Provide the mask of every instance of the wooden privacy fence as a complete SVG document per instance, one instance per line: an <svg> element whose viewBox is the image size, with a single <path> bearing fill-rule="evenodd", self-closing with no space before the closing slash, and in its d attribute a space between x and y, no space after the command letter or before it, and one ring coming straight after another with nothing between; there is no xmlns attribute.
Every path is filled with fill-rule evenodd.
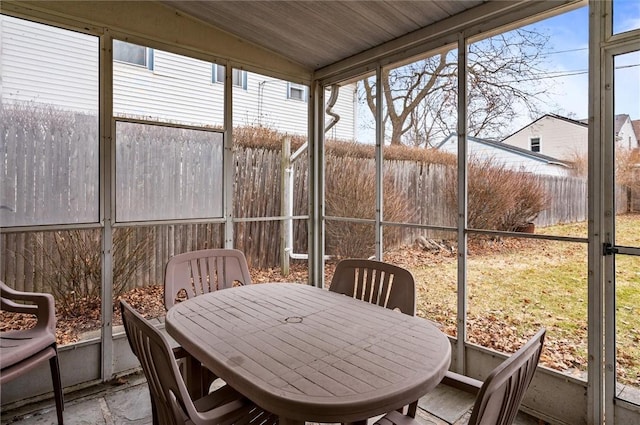
<svg viewBox="0 0 640 425"><path fill-rule="evenodd" d="M99 216L99 195L97 182L99 174L98 139L98 120L96 116L58 111L52 108L36 108L25 106L5 108L0 105L0 224L4 227L39 224L52 222L64 224L96 222Z"/></svg>
<svg viewBox="0 0 640 425"><path fill-rule="evenodd" d="M440 226L454 226L456 214L446 205L444 189L447 180L455 172L451 167L435 164L423 164L410 161L390 161L385 164L386 192L390 188L403 195L409 212L405 220L410 223ZM144 255L148 260L147 264L135 272L131 285L161 284L165 265L171 256L184 251L224 246L224 229L222 223L137 226L128 243L133 247L148 238L148 243L144 248ZM280 152L268 149L240 148L235 153L235 184L234 215L241 220L259 217L280 216L280 183L281 175ZM42 257L41 250L55 250L53 232L43 233L17 233L3 234L0 241L3 259L0 277L22 289L44 289L42 275L46 270L38 269L38 258ZM586 220L586 181L576 178L537 176L551 200L550 208L541 213L536 220L538 227L561 223ZM240 221L234 225L234 245L244 251L252 267L264 268L278 266L280 258L280 241L281 221ZM307 160L303 157L293 164L296 180L294 198L294 215L307 215ZM340 170L355 169L372 172L372 160L328 156L328 160L333 164L327 169ZM307 220L296 220L294 228L294 252L307 252ZM412 243L417 235L438 239L451 239L451 233L410 229L402 231L401 242ZM125 257L123 253L116 253L114 262L118 262L118 255ZM372 213L358 218L374 218ZM39 243L33 242L37 236L41 239ZM95 249L100 249L100 244L96 241ZM123 251L134 249L126 246Z"/></svg>
<svg viewBox="0 0 640 425"><path fill-rule="evenodd" d="M16 108L9 117L4 109L0 126L0 221L3 227L49 223L97 222L98 190L97 122L95 118L51 110L39 115L28 108ZM116 134L124 150L117 151L116 178L116 207L122 221L179 218L222 217L222 145L219 133L136 125L120 122ZM283 171L281 150L238 146L234 153L233 215L238 220L234 226L234 246L245 252L251 266L262 268L278 266L280 261L282 221L263 218L283 216L281 198ZM455 227L457 214L446 200L455 176L455 167L407 160L386 160L384 166L385 220L425 225ZM224 226L220 223L137 225L131 233L121 226L115 232L122 235L113 259L116 266L139 250L145 261L144 265L136 268L127 287L161 283L165 264L172 255L186 251L224 246ZM327 190L327 215L371 219L375 218L375 164L373 159L335 155L328 149L325 179ZM53 232L0 234L0 278L20 289L43 290L47 274L55 273L44 259L61 247ZM539 227L587 220L587 185L585 179L564 177L532 176L542 185L550 200L549 208L539 214L534 223ZM291 165L295 178L293 189L293 216L308 215L308 166L305 152ZM400 231L395 227L386 243L412 243L418 235L435 239L453 239L453 232L407 228ZM293 253L307 252L307 220L294 220L293 235ZM616 193L620 213L637 204L637 192L619 188ZM77 230L85 244L100 253L99 230ZM327 245L331 250L341 245L339 228L327 232ZM362 245L372 244L373 230L367 230ZM143 137L145 132L153 132L153 137ZM337 220L331 226L341 226Z"/></svg>

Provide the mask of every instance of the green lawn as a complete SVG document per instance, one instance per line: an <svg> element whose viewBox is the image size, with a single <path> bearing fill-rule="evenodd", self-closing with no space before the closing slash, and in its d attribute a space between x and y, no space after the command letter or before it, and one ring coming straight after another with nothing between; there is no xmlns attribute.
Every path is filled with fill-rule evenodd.
<svg viewBox="0 0 640 425"><path fill-rule="evenodd" d="M471 239L467 274L469 341L506 352L514 351L541 326L548 328L547 340L541 362L549 367L569 373L581 374L586 370L587 334L587 244L583 243L511 239L481 242ZM619 382L640 386L640 258L619 255L616 259L616 316ZM457 266L455 256L451 255L432 261L426 260L408 265L416 277L418 285L418 314L442 323L446 332L455 336L456 287ZM640 215L618 216L616 237L631 246L640 246ZM574 235L580 232L586 236L586 223L536 229L536 232L553 235Z"/></svg>

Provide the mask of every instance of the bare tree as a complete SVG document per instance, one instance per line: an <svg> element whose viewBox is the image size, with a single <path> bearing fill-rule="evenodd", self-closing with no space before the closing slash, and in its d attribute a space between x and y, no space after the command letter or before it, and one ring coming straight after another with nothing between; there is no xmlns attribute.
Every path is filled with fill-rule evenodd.
<svg viewBox="0 0 640 425"><path fill-rule="evenodd" d="M536 31L517 29L469 45L467 55L469 136L498 139L509 130L509 125L518 114L527 113L533 118L539 113L537 105L542 102L546 89L543 66L548 37ZM434 55L393 69L385 68L382 73L382 85L384 100L384 124L388 131L388 142L393 145L404 144L429 147L456 129L457 111L457 50L445 50ZM361 92L374 117L376 112L375 96L376 92L375 81L371 79L364 79Z"/></svg>

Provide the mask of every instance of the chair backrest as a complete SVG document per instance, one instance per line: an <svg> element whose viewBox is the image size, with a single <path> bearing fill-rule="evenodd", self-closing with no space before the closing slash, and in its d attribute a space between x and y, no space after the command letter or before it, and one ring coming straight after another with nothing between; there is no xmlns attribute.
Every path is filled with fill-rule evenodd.
<svg viewBox="0 0 640 425"><path fill-rule="evenodd" d="M351 296L355 298L391 309L397 309L408 315L415 315L416 308L415 285L412 273L408 270L392 264L373 260L361 259L347 259L339 262L336 267L329 290Z"/></svg>
<svg viewBox="0 0 640 425"><path fill-rule="evenodd" d="M186 298L190 298L217 290L232 287L235 282L244 285L252 284L246 259L242 251L234 249L206 249L175 255L167 263L165 275L165 307L168 309L174 305L179 294L184 290Z"/></svg>
<svg viewBox="0 0 640 425"><path fill-rule="evenodd" d="M193 405L184 383L179 377L179 370L176 362L173 357L171 348L166 340L157 329L153 326L128 304L124 301L120 301L121 310L123 323L131 349L140 362L148 384L156 416L159 424L184 424L190 407ZM191 406L187 406L190 402Z"/></svg>
<svg viewBox="0 0 640 425"><path fill-rule="evenodd" d="M525 393L533 377L542 351L546 330L543 328L530 340L515 353L493 370L483 383L477 396L470 420L468 425L508 425L512 424L516 416Z"/></svg>

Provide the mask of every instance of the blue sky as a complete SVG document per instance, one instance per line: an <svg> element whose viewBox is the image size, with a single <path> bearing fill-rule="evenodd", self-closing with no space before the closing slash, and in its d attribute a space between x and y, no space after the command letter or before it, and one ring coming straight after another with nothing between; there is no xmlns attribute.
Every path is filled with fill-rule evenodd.
<svg viewBox="0 0 640 425"><path fill-rule="evenodd" d="M583 7L570 12L532 24L530 27L550 36L548 47L549 92L549 103L543 106L548 111L575 118L586 118L588 111L588 7ZM633 119L640 119L640 51L616 57L615 62L615 89L614 93L616 113L626 113ZM614 32L621 32L640 27L640 0L614 0Z"/></svg>
<svg viewBox="0 0 640 425"><path fill-rule="evenodd" d="M546 70L544 82L547 87L546 95L538 101L540 113L553 113L576 119L584 119L588 117L588 51L589 37L588 33L589 21L588 6L580 8L528 25L526 29L533 29L550 37L544 53ZM628 114L632 120L640 119L640 50L615 58L615 89L614 93L616 114ZM614 0L614 34L640 28L640 0ZM374 140L370 113L367 107L362 106L358 139L363 140ZM519 119L514 120L506 133L511 133L530 123L533 117L523 110ZM370 127L363 126L366 121Z"/></svg>

